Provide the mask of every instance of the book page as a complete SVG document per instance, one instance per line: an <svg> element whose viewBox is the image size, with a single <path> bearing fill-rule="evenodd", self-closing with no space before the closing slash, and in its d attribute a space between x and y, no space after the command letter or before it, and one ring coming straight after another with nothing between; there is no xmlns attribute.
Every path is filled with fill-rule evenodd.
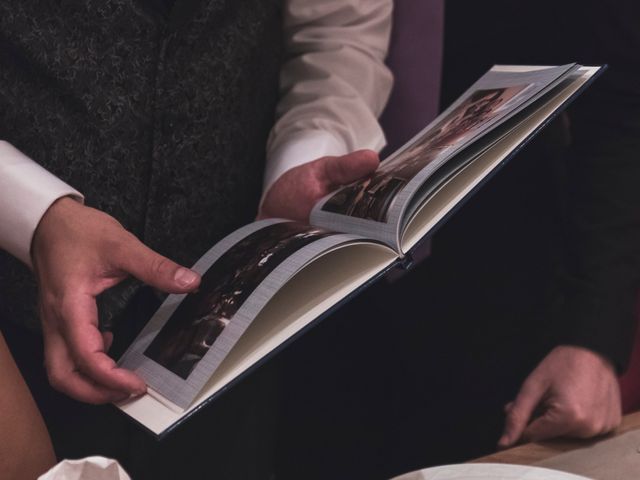
<svg viewBox="0 0 640 480"><path fill-rule="evenodd" d="M209 379L260 311L284 284L310 261L339 245L363 239L285 220L267 220L251 224L233 233L213 247L193 268L203 276L199 291L188 295L172 295L168 297L119 362L120 366L134 371L144 379L152 392L156 392L173 405L186 409Z"/></svg>
<svg viewBox="0 0 640 480"><path fill-rule="evenodd" d="M514 71L498 67L492 69L479 80L439 117L403 147L384 161L372 176L342 188L320 201L314 208L311 219L314 224L341 231L348 231L379 240L400 251L400 236L406 211L413 197L430 177L443 182L465 164L458 162L453 169L440 176L449 161L460 156L461 152L484 135L521 111L556 85L578 67L573 64L560 67L540 67L534 70ZM475 146L484 150L486 145Z"/></svg>
<svg viewBox="0 0 640 480"><path fill-rule="evenodd" d="M522 465L498 464L468 463L470 464L448 465L429 468L422 470L413 472L396 477L392 480L591 480L585 477L550 469Z"/></svg>
<svg viewBox="0 0 640 480"><path fill-rule="evenodd" d="M204 402L220 394L233 382L268 355L306 328L325 312L378 276L397 260L394 251L380 244L355 242L339 245L316 258L295 275L273 296L247 329L186 411L157 395L147 394L118 405L120 409L157 435L161 434L183 418L201 407Z"/></svg>
<svg viewBox="0 0 640 480"><path fill-rule="evenodd" d="M469 164L457 173L432 194L428 201L422 204L408 224L402 238L402 250L407 251L412 248L481 182L485 178L504 161L507 156L519 145L523 142L590 79L599 69L599 67L582 67L566 81L566 84L543 103L535 106L527 116Z"/></svg>

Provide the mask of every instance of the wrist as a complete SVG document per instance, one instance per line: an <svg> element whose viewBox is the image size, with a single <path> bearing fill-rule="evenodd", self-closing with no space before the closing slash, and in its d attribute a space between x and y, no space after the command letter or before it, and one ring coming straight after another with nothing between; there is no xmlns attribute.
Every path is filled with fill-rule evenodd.
<svg viewBox="0 0 640 480"><path fill-rule="evenodd" d="M79 209L84 208L83 204L74 197L68 196L63 196L54 201L47 209L36 226L31 242L30 251L31 262L35 267L36 261L37 253L48 247L51 241L53 230L61 224L66 219L71 218L78 213Z"/></svg>
<svg viewBox="0 0 640 480"><path fill-rule="evenodd" d="M556 352L558 350L574 355L578 355L583 358L590 357L593 361L598 363L605 368L614 374L617 374L614 362L605 355L601 353L583 346L566 344L555 347Z"/></svg>

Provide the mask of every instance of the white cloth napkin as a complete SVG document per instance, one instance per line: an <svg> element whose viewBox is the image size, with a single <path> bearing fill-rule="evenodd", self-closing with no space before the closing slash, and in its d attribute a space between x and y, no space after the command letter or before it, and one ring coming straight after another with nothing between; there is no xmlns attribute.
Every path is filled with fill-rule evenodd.
<svg viewBox="0 0 640 480"><path fill-rule="evenodd" d="M39 477L38 480L131 480L129 476L119 464L117 461L103 457L95 456L79 460L64 460L47 472Z"/></svg>

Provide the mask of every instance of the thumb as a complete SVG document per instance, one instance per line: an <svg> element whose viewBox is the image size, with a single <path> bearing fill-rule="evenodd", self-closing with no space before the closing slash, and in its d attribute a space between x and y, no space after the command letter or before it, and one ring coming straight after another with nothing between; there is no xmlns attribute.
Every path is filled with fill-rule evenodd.
<svg viewBox="0 0 640 480"><path fill-rule="evenodd" d="M499 448L506 448L515 444L521 437L530 419L535 408L543 396L546 389L545 385L534 377L529 377L523 385L515 400L506 407L506 414L505 427L502 435L498 443Z"/></svg>
<svg viewBox="0 0 640 480"><path fill-rule="evenodd" d="M553 410L550 409L530 424L524 431L523 438L529 441L538 441L558 437L566 434L569 430L569 426L560 420Z"/></svg>
<svg viewBox="0 0 640 480"><path fill-rule="evenodd" d="M369 150L360 150L349 154L337 157L326 157L319 160L321 162L320 177L322 182L331 190L336 187L344 185L360 179L373 173L377 168L379 164L379 157L376 152Z"/></svg>
<svg viewBox="0 0 640 480"><path fill-rule="evenodd" d="M150 249L132 235L130 242L122 249L124 253L119 262L119 267L145 283L167 293L187 293L193 291L199 286L201 279L199 274L176 263Z"/></svg>

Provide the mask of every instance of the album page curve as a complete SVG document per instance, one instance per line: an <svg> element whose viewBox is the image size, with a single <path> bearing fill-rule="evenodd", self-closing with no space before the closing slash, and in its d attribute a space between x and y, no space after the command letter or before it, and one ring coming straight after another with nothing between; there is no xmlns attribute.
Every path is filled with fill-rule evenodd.
<svg viewBox="0 0 640 480"><path fill-rule="evenodd" d="M532 67L526 70L501 66L495 66L477 81L448 108L424 129L397 151L382 162L372 176L344 187L322 199L313 209L310 220L313 224L337 231L346 231L384 242L402 255L401 239L406 219L412 215L410 208L416 209L416 197L425 191L424 185L431 179L437 179L439 173L444 173L444 181L492 143L491 132L508 121L541 98L579 68L575 63L556 67ZM455 163L456 159L463 159L459 166L453 165L452 172L446 172L449 162Z"/></svg>
<svg viewBox="0 0 640 480"><path fill-rule="evenodd" d="M486 178L512 154L517 147L521 145L568 101L573 96L599 71L601 67L581 67L570 82L560 91L529 114L527 118L518 124L485 151L458 172L438 189L415 213L407 224L402 237L402 251L406 252L411 250L416 245L457 206Z"/></svg>
<svg viewBox="0 0 640 480"><path fill-rule="evenodd" d="M163 396L151 391L143 396L121 403L118 407L157 436L161 435L175 424L195 411L206 402L223 392L229 385L316 321L324 314L377 277L397 261L397 253L382 244L363 241L340 244L316 258L301 269L275 294L256 317L187 408L180 407Z"/></svg>

